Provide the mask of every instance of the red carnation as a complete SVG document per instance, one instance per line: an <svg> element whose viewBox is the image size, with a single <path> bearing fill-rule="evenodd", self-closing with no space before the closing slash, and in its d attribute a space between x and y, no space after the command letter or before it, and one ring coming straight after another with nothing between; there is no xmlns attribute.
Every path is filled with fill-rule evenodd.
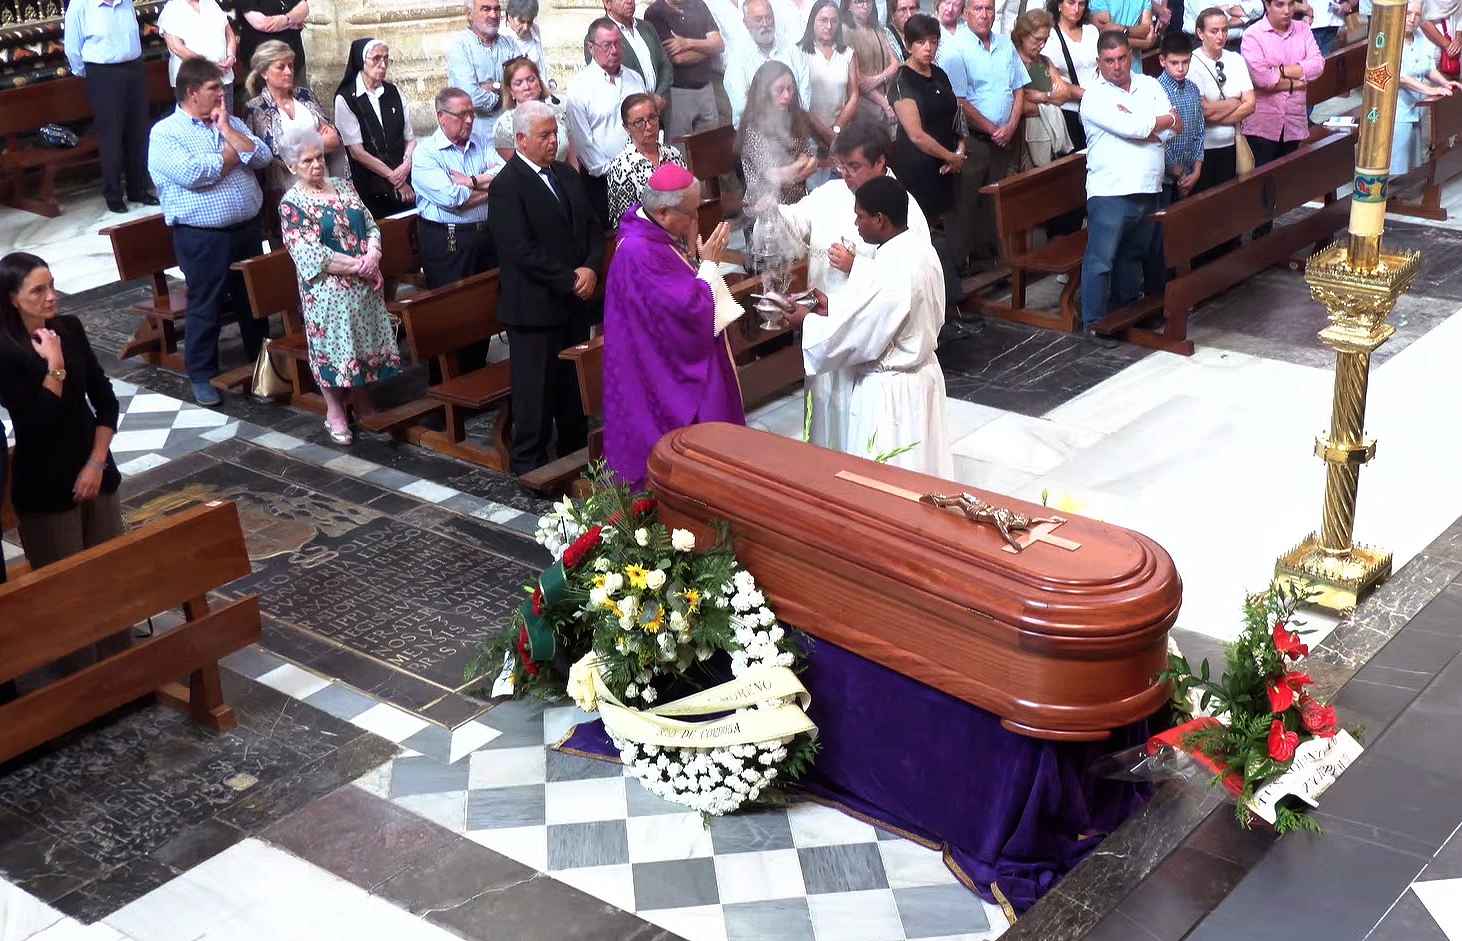
<svg viewBox="0 0 1462 941"><path fill-rule="evenodd" d="M1287 762L1292 759L1299 742L1299 736L1297 732L1286 731L1283 723L1277 719L1272 722L1268 738L1268 753L1270 758L1280 762Z"/></svg>
<svg viewBox="0 0 1462 941"><path fill-rule="evenodd" d="M519 655L519 661L522 665L525 673L530 676L537 676L539 670L531 655L529 643L529 636L526 627L520 627L517 645L517 651Z"/></svg>
<svg viewBox="0 0 1462 941"><path fill-rule="evenodd" d="M1266 690L1268 697L1271 712L1277 714L1283 713L1294 704L1295 694L1293 689L1282 681L1268 685Z"/></svg>
<svg viewBox="0 0 1462 941"><path fill-rule="evenodd" d="M1300 698L1300 708L1302 724L1305 729L1318 737L1327 738L1334 736L1338 730L1338 720L1335 707L1323 705L1318 700L1303 694Z"/></svg>
<svg viewBox="0 0 1462 941"><path fill-rule="evenodd" d="M1276 648L1280 653L1293 659L1297 659L1307 655L1309 651L1308 646L1301 642L1298 633L1287 631L1284 627L1284 623L1280 622L1275 625L1273 635L1273 641Z"/></svg>
<svg viewBox="0 0 1462 941"><path fill-rule="evenodd" d="M543 606L544 600L541 588L535 587L531 600L531 607L532 613L536 616L541 617L543 613Z"/></svg>
<svg viewBox="0 0 1462 941"><path fill-rule="evenodd" d="M564 553L562 560L565 570L573 570L581 563L586 555L598 546L601 539L601 527L595 526L588 530L572 543Z"/></svg>
<svg viewBox="0 0 1462 941"><path fill-rule="evenodd" d="M656 502L653 498L642 498L633 502L630 513L634 516L639 516L655 510Z"/></svg>

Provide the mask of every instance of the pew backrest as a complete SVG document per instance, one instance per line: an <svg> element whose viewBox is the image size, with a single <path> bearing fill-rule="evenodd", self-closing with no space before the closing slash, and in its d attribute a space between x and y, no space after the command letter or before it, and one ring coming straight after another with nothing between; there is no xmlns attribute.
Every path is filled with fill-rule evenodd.
<svg viewBox="0 0 1462 941"><path fill-rule="evenodd" d="M120 281L128 281L142 278L162 277L164 270L178 266L171 233L161 212L142 218L103 228L99 233L109 238Z"/></svg>
<svg viewBox="0 0 1462 941"><path fill-rule="evenodd" d="M259 319L267 319L277 313L282 314L290 332L297 332L302 322L301 303L295 266L287 250L280 249L270 253L234 263L233 267L242 273L253 315Z"/></svg>
<svg viewBox="0 0 1462 941"><path fill-rule="evenodd" d="M381 272L384 278L399 278L403 275L419 271L421 267L416 211L410 211L377 220L382 242Z"/></svg>
<svg viewBox="0 0 1462 941"><path fill-rule="evenodd" d="M710 181L735 172L737 158L735 153L736 135L735 128L729 125L722 125L717 127L687 135L684 140L689 168L696 178L703 181Z"/></svg>
<svg viewBox="0 0 1462 941"><path fill-rule="evenodd" d="M439 288L415 294L399 302L397 309L404 323L408 340L417 359L423 361L432 357L444 357L450 367L455 353L464 348L487 340L503 331L497 316L499 292L499 274L496 268ZM448 368L443 373L448 379L455 376L455 368Z"/></svg>
<svg viewBox="0 0 1462 941"><path fill-rule="evenodd" d="M1084 151L1062 157L1043 166L1017 173L982 188L982 192L994 197L997 233L1006 246L1033 228L1085 204L1086 196L1086 159Z"/></svg>
<svg viewBox="0 0 1462 941"><path fill-rule="evenodd" d="M189 509L22 576L0 588L0 681L16 678L140 622L150 616L205 597L207 593L251 572L236 506L229 502L218 502Z"/></svg>
<svg viewBox="0 0 1462 941"><path fill-rule="evenodd" d="M603 381L604 337L600 335L584 343L573 346L560 352L559 357L574 364L578 380L582 407L586 416L603 418Z"/></svg>
<svg viewBox="0 0 1462 941"><path fill-rule="evenodd" d="M1344 97L1363 83L1367 46L1366 41L1358 41L1333 51L1325 57L1324 68L1320 76L1307 86L1307 104L1312 107L1333 98Z"/></svg>
<svg viewBox="0 0 1462 941"><path fill-rule="evenodd" d="M1163 224L1164 251L1170 266L1186 264L1199 254L1223 244L1350 181L1354 170L1356 135L1349 131L1338 131L1303 145L1289 154L1259 168L1254 172L1183 200L1153 217Z"/></svg>

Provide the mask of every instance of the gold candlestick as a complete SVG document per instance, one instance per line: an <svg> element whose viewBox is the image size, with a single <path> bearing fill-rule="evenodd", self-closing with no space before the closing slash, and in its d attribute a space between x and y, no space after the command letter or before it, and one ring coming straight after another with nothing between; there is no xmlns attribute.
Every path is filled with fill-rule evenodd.
<svg viewBox="0 0 1462 941"><path fill-rule="evenodd" d="M1352 542L1360 468L1375 455L1375 442L1364 437L1364 418L1371 354L1396 332L1385 320L1417 275L1421 259L1419 252L1387 252L1382 246L1392 143L1399 86L1399 66L1404 44L1405 0L1375 0L1371 21L1348 240L1332 244L1308 259L1305 276L1313 297L1327 308L1330 323L1318 336L1337 353L1330 433L1316 441L1315 453L1327 463L1322 527L1276 561L1276 576L1282 581L1307 584L1317 593L1311 604L1345 613L1391 572L1391 553Z"/></svg>

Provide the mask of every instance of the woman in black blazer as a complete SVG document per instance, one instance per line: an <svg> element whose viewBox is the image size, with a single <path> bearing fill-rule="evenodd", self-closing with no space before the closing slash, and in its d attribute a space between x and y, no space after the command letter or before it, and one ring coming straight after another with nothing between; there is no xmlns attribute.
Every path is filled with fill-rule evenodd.
<svg viewBox="0 0 1462 941"><path fill-rule="evenodd" d="M118 492L120 476L109 450L119 420L119 405L109 381L98 362L79 319L56 314L58 298L50 270L41 257L15 251L0 259L0 403L9 412L16 436L12 501L18 520L21 543L32 569L40 568L118 536L124 531ZM97 646L107 654L126 646L131 631L124 631ZM68 659L67 666L85 664L89 656Z"/></svg>

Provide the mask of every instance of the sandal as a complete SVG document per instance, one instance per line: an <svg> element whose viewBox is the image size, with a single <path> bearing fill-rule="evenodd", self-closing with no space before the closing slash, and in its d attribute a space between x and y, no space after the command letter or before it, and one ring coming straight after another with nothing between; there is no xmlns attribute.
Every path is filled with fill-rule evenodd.
<svg viewBox="0 0 1462 941"><path fill-rule="evenodd" d="M332 426L327 419L323 424L332 441L340 445L347 446L353 443L353 436L348 426L344 430L339 430Z"/></svg>

